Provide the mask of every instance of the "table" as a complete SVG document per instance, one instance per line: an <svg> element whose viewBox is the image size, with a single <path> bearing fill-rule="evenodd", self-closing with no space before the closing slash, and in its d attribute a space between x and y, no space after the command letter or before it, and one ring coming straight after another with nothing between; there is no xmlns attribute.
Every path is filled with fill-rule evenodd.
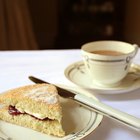
<svg viewBox="0 0 140 140"><path fill-rule="evenodd" d="M2 92L9 89L33 83L28 79L28 76L33 75L43 79L47 79L49 82L62 84L71 85L72 83L65 78L64 73L65 68L71 64L82 59L79 49L73 50L53 50L19 51L0 51L0 92ZM133 129L118 123L115 121L111 119L104 117L102 122L100 126L90 135L85 139L88 140L125 140L123 139L130 140L139 140L140 138L140 131L133 130ZM101 100L103 102L113 107L121 110L128 113L140 118L140 89L137 90L129 93L114 95L102 95L96 94L97 98ZM138 52L138 53L134 60L135 63L140 64L140 52Z"/></svg>

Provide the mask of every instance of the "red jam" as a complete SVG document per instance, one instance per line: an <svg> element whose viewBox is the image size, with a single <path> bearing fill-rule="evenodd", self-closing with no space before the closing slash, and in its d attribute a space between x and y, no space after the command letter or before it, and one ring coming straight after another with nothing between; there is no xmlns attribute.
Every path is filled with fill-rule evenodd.
<svg viewBox="0 0 140 140"><path fill-rule="evenodd" d="M9 107L9 111L8 111L10 115L17 115L24 114L26 113L22 113L15 108L15 107L10 105Z"/></svg>

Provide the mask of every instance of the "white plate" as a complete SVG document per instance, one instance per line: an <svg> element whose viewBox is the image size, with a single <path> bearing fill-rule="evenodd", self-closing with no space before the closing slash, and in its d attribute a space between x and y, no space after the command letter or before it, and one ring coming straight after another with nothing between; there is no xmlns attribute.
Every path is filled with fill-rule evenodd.
<svg viewBox="0 0 140 140"><path fill-rule="evenodd" d="M61 101L63 110L63 127L66 133L66 136L62 138L60 138L53 136L49 136L45 134L40 133L30 129L15 125L1 121L0 122L0 128L3 133L4 133L13 140L79 140L85 137L95 130L100 123L101 123L102 119L103 116L99 114L84 108L73 101L69 99L63 99L62 97ZM97 99L93 96L96 101Z"/></svg>
<svg viewBox="0 0 140 140"><path fill-rule="evenodd" d="M115 87L102 87L93 84L91 79L90 78L86 73L84 63L81 61L77 62L76 62L67 67L65 71L65 75L67 78L68 79L75 84L81 87L89 90L93 90L97 93L108 94L113 94L124 93L132 91L137 89L140 88L140 70L133 65L133 67L131 67L129 73L126 77L121 83L119 86Z"/></svg>

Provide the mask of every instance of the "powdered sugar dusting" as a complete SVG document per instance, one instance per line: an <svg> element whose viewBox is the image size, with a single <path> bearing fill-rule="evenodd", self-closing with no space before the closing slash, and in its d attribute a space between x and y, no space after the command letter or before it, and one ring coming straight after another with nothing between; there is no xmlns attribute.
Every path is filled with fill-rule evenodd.
<svg viewBox="0 0 140 140"><path fill-rule="evenodd" d="M58 95L56 90L54 88L53 90L48 88L51 88L47 86L43 86L45 87L40 87L36 88L25 94L25 96L26 96L33 99L38 101L42 101L47 103L50 104L54 104L58 102Z"/></svg>

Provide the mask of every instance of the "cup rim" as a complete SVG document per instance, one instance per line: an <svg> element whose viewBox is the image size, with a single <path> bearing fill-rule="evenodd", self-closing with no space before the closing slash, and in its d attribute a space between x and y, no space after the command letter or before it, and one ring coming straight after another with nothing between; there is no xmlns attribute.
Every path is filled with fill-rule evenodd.
<svg viewBox="0 0 140 140"><path fill-rule="evenodd" d="M109 40L103 40L101 41L94 41L86 43L81 46L81 50L89 55L102 56L112 57L112 55L96 54L89 52L91 51L87 49L91 49L91 45L95 45L94 48L98 46L99 48L98 44L99 46L99 43L103 43L102 44L104 43L105 46L102 48L98 49L94 49L97 50L105 50L104 47L105 47L110 43L116 43L120 45L126 45L132 48L131 49L129 52L124 52L120 50L116 50L116 47L119 47L117 46L112 49L111 47L111 49L109 48L111 50L123 52L124 53L114 57L117 57L115 58L122 56L127 56L134 53L135 51L135 49L134 44L129 43L121 41ZM93 47L92 48L93 50Z"/></svg>
<svg viewBox="0 0 140 140"><path fill-rule="evenodd" d="M86 43L82 45L81 50L83 57L87 56L91 59L95 61L102 62L119 62L126 61L131 59L135 56L136 50L135 52L135 48L133 44L121 41L107 40L104 40L100 41L95 41ZM96 45L96 47L97 48L97 47L99 44L100 43L105 44L107 46L108 43L119 43L120 46L118 47L120 48L123 46L121 45L126 45L123 49L127 50L128 51L130 51L119 55L111 55L95 54L90 52L91 50L91 45ZM113 48L112 46L113 49L109 49L112 50L117 51L120 51L119 49L117 50L116 49L116 47ZM127 45L131 48L129 50L125 49L125 48ZM106 50L103 48L101 49L94 49L95 50ZM123 52L122 49L121 51L121 52ZM87 50L88 49L90 50Z"/></svg>

